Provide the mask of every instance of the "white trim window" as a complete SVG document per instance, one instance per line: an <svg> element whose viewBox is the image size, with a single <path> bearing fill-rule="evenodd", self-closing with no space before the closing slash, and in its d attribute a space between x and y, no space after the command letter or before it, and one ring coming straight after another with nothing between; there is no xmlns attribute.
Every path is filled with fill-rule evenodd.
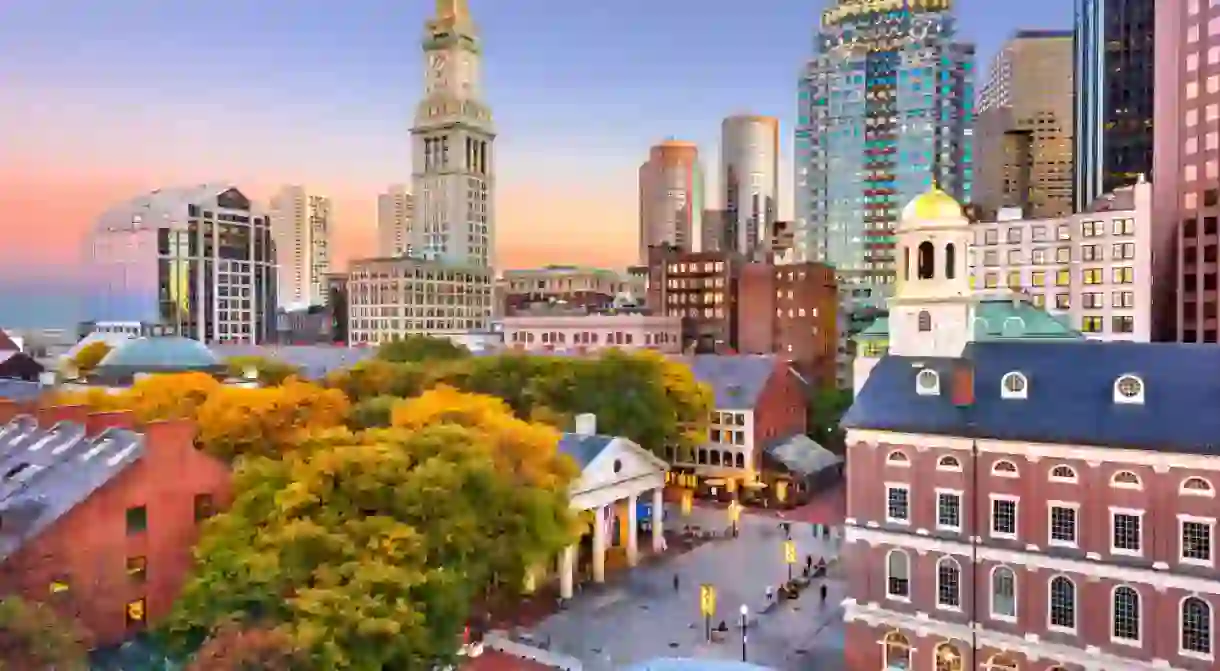
<svg viewBox="0 0 1220 671"><path fill-rule="evenodd" d="M1012 495L991 494L991 524L990 535L995 538L1010 539L1016 539L1018 531L1019 497Z"/></svg>
<svg viewBox="0 0 1220 671"><path fill-rule="evenodd" d="M949 455L941 457L938 461L937 466L937 470L939 471L962 472L962 465L960 461L957 457Z"/></svg>
<svg viewBox="0 0 1220 671"><path fill-rule="evenodd" d="M1050 482L1070 484L1074 484L1078 483L1078 477L1075 469L1065 464L1057 464L1050 471L1048 478Z"/></svg>
<svg viewBox="0 0 1220 671"><path fill-rule="evenodd" d="M1142 481L1137 474L1129 470L1121 470L1114 473L1111 479L1110 485L1112 488L1142 490Z"/></svg>
<svg viewBox="0 0 1220 671"><path fill-rule="evenodd" d="M887 455L886 466L905 468L910 467L910 458L901 450L894 450Z"/></svg>
<svg viewBox="0 0 1220 671"><path fill-rule="evenodd" d="M905 551L894 549L889 552L886 559L886 580L887 598L902 601L909 601L911 588L910 579L910 557Z"/></svg>
<svg viewBox="0 0 1220 671"><path fill-rule="evenodd" d="M1139 592L1133 587L1126 585L1118 585L1112 590L1111 635L1111 642L1125 645L1138 646L1142 639L1142 625L1141 600Z"/></svg>
<svg viewBox="0 0 1220 671"><path fill-rule="evenodd" d="M1014 462L1006 459L1001 459L993 463L991 470L991 474L996 477L1013 478L1018 478L1020 474L1019 470Z"/></svg>
<svg viewBox="0 0 1220 671"><path fill-rule="evenodd" d="M947 556L941 558L937 564L937 607L941 609L954 610L961 610L961 604L962 574L960 564L952 557Z"/></svg>
<svg viewBox="0 0 1220 671"><path fill-rule="evenodd" d="M962 506L962 494L961 490L937 489L937 514L936 529L950 531L961 533L963 513Z"/></svg>
<svg viewBox="0 0 1220 671"><path fill-rule="evenodd" d="M1015 572L1009 566L994 566L991 573L991 615L993 619L1009 622L1015 622L1017 618L1017 580Z"/></svg>
<svg viewBox="0 0 1220 671"><path fill-rule="evenodd" d="M910 489L908 485L895 483L886 483L886 522L891 524L910 525Z"/></svg>
<svg viewBox="0 0 1220 671"><path fill-rule="evenodd" d="M1214 629L1213 610L1210 603L1204 598L1196 595L1184 597L1180 605L1180 655L1209 661L1214 658L1212 638Z"/></svg>
<svg viewBox="0 0 1220 671"><path fill-rule="evenodd" d="M1142 523L1144 510L1111 507L1111 555L1142 556L1142 533L1143 527Z"/></svg>
<svg viewBox="0 0 1220 671"><path fill-rule="evenodd" d="M1078 543L1079 513L1079 504L1074 502L1048 501L1048 545L1059 547L1077 547Z"/></svg>
<svg viewBox="0 0 1220 671"><path fill-rule="evenodd" d="M1076 586L1072 579L1064 575L1056 575L1049 580L1048 587L1048 630L1072 634L1076 633L1077 611Z"/></svg>
<svg viewBox="0 0 1220 671"><path fill-rule="evenodd" d="M1180 494L1187 496L1197 496L1214 497L1215 491L1212 485L1207 479L1196 476L1192 476L1184 479L1180 486Z"/></svg>
<svg viewBox="0 0 1220 671"><path fill-rule="evenodd" d="M1180 558L1180 563L1202 566L1212 566L1214 562L1214 539L1215 519L1179 514L1178 518L1179 522Z"/></svg>

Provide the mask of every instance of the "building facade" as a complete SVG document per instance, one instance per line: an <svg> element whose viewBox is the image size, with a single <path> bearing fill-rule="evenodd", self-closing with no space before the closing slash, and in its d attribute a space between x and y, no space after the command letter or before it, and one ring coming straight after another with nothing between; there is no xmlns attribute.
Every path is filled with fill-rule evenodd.
<svg viewBox="0 0 1220 671"><path fill-rule="evenodd" d="M1151 173L1153 160L1154 50L1155 4L1178 6L1184 2L1158 3L1153 0L1076 0L1075 43L1076 126L1074 131L1075 189L1076 209L1082 209L1103 194L1134 182L1139 175Z"/></svg>
<svg viewBox="0 0 1220 671"><path fill-rule="evenodd" d="M670 247L658 246L650 249L648 292L647 306L657 314L681 317L683 321L683 350L704 353L729 352L737 346L738 331L737 314L737 281L744 261L735 252L684 252Z"/></svg>
<svg viewBox="0 0 1220 671"><path fill-rule="evenodd" d="M618 298L626 298L633 302L645 300L645 288L642 280L614 270L555 265L534 269L505 270L503 274L506 313L510 315L538 304L555 305L594 310L604 309L613 306Z"/></svg>
<svg viewBox="0 0 1220 671"><path fill-rule="evenodd" d="M272 197L270 215L272 231L276 243L278 271L278 285L277 296L280 308L297 309L311 305L324 305L328 297L325 287L325 274L330 271L331 239L334 225L332 203L327 197L309 192L305 187L298 185L284 186Z"/></svg>
<svg viewBox="0 0 1220 671"><path fill-rule="evenodd" d="M462 268L492 268L495 245L494 186L494 129L490 107L483 101L481 82L481 42L465 1L437 1L435 17L426 24L422 46L425 56L425 95L418 105L413 128L412 173L413 215L408 244L414 254L431 261L438 261Z"/></svg>
<svg viewBox="0 0 1220 671"><path fill-rule="evenodd" d="M1155 243L1158 260L1156 293L1161 325L1157 339L1184 342L1216 343L1218 331L1217 247L1220 236L1220 109L1220 8L1215 3L1186 0L1178 3L1159 3L1156 16L1157 82L1153 184L1158 228Z"/></svg>
<svg viewBox="0 0 1220 671"><path fill-rule="evenodd" d="M1216 481L1220 455L1210 443L1220 426L1211 416L1175 409L1220 393L1220 388L1193 380L1192 371L1220 363L1220 351L1150 343L1112 343L1072 339L983 341L975 336L980 300L969 288L962 249L968 246L974 229L944 194L932 193L908 205L897 237L909 264L889 309L889 353L870 370L842 423L848 432L848 493L844 559L849 579L845 602L847 668L946 671L1003 671L1202 670L1215 668L1214 612L1220 605L1220 578L1215 565Z"/></svg>
<svg viewBox="0 0 1220 671"><path fill-rule="evenodd" d="M720 177L721 202L724 208L724 239L733 250L752 257L757 252L764 253L768 251L770 225L778 218L778 199L779 121L773 117L750 115L737 115L724 119L721 126Z"/></svg>
<svg viewBox="0 0 1220 671"><path fill-rule="evenodd" d="M346 283L348 344L354 345L382 343L409 335L444 336L468 332L489 330L492 298L492 277L490 269L481 266L457 267L451 264L408 257L352 260Z"/></svg>
<svg viewBox="0 0 1220 671"><path fill-rule="evenodd" d="M702 216L704 208L703 175L696 144L670 139L650 148L649 158L639 168L639 259L642 264L648 263L648 251L651 246L668 245L686 251L694 251L694 245L702 234Z"/></svg>
<svg viewBox="0 0 1220 671"><path fill-rule="evenodd" d="M978 157L974 204L992 218L1002 208L1019 207L1027 216L1036 218L1064 216L1073 212L1073 129L1074 128L1073 31L1024 30L1018 32L1002 46L992 63L988 77L980 92L975 137Z"/></svg>
<svg viewBox="0 0 1220 671"><path fill-rule="evenodd" d="M824 264L804 263L779 266L767 263L750 263L742 266L738 282L737 318L738 332L737 350L744 354L772 354L785 361L811 384L819 388L836 387L837 373L836 355L837 339L836 317L838 298L834 270Z"/></svg>
<svg viewBox="0 0 1220 671"><path fill-rule="evenodd" d="M377 215L377 233L378 237L377 256L390 257L408 255L411 236L414 203L412 195L405 185L392 185L383 193L378 196Z"/></svg>
<svg viewBox="0 0 1220 671"><path fill-rule="evenodd" d="M808 62L799 83L794 196L798 228L797 239L805 260L827 263L836 269L841 294L840 371L843 386L849 384L851 336L869 324L892 293L896 264L893 232L901 205L927 189L934 182L965 203L973 200L974 47L958 40L956 22L949 0L836 0L823 13L813 58Z"/></svg>
<svg viewBox="0 0 1220 671"><path fill-rule="evenodd" d="M193 564L192 552L202 521L227 505L230 495L229 467L194 448L195 427L187 421L154 422L136 430L136 419L128 412L92 413L80 406L31 408L0 399L0 435L6 479L0 513L5 529L0 550L0 593L48 603L61 617L78 620L89 632L91 645L110 646L149 629L169 614Z"/></svg>
<svg viewBox="0 0 1220 671"><path fill-rule="evenodd" d="M167 326L174 332L204 342L230 341L265 342L274 337L277 300L276 248L268 215L258 211L244 193L229 185L202 185L194 187L156 190L106 211L87 235L85 260L88 294L83 309L85 320L103 322L134 322Z"/></svg>
<svg viewBox="0 0 1220 671"><path fill-rule="evenodd" d="M648 349L675 355L681 351L681 317L654 315L637 312L605 312L584 314L560 314L516 315L503 318L504 344L518 350L541 352L566 352L583 353L612 348L627 350L636 349Z"/></svg>
<svg viewBox="0 0 1220 671"><path fill-rule="evenodd" d="M1150 341L1154 333L1153 286L1153 185L1142 181L1097 200L1087 211L1061 218L1004 220L971 224L974 234L969 263L973 289L992 293L1001 288L1026 294L1033 305L1059 315L1091 339Z"/></svg>

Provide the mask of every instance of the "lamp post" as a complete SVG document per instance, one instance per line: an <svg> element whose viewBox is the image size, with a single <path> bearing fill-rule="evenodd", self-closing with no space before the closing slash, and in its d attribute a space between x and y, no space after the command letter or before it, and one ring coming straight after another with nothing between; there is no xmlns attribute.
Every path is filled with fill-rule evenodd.
<svg viewBox="0 0 1220 671"><path fill-rule="evenodd" d="M742 639L742 661L747 662L747 645L748 635L747 631L748 627L748 609L747 605L743 604L740 607Z"/></svg>

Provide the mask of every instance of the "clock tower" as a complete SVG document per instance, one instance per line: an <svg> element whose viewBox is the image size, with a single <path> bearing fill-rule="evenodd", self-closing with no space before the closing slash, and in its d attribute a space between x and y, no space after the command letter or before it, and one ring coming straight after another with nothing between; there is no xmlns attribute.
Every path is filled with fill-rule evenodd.
<svg viewBox="0 0 1220 671"><path fill-rule="evenodd" d="M480 76L481 46L466 0L436 0L435 16L426 23L423 39L425 92L416 110L412 133L412 155L415 213L409 235L412 252L424 258L458 266L490 268L493 262L494 238L494 179L493 150L494 132L490 110L481 97Z"/></svg>

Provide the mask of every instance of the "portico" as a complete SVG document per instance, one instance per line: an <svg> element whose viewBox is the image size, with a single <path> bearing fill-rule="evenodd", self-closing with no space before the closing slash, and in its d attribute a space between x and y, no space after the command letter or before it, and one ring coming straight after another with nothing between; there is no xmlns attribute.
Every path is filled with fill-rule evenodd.
<svg viewBox="0 0 1220 671"><path fill-rule="evenodd" d="M571 507L590 517L590 550L591 576L594 583L605 581L607 549L612 545L625 545L627 566L636 567L639 559L638 536L640 503L645 503L650 520L652 549L657 552L663 548L664 521L662 496L668 464L628 439L596 434L596 417L587 413L576 418L576 432L565 434L559 444L560 451L573 459L581 469L581 475L570 489ZM567 599L573 596L577 559L581 547L578 543L565 548L559 559L560 597Z"/></svg>

